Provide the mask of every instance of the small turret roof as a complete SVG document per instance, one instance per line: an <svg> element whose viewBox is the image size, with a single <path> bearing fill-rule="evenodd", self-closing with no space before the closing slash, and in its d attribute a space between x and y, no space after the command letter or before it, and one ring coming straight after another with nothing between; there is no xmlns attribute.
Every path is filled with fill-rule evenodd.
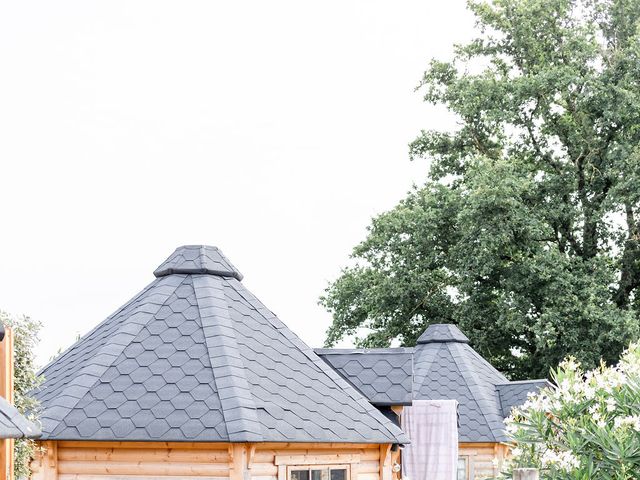
<svg viewBox="0 0 640 480"><path fill-rule="evenodd" d="M511 382L480 355L469 344L469 339L454 325L436 324L428 327L418 341L414 353L414 368L413 399L418 400L432 400L455 399L459 404L459 442L503 442L507 441L504 429L504 417L508 415L512 407L525 401L528 392L534 392L550 384L545 380L535 380L524 382Z"/></svg>
<svg viewBox="0 0 640 480"><path fill-rule="evenodd" d="M177 248L154 272L155 277L161 277L173 274L207 274L235 278L240 281L244 278L242 275L221 252L217 247L204 245L187 245Z"/></svg>
<svg viewBox="0 0 640 480"><path fill-rule="evenodd" d="M440 343L446 342L451 343L469 343L469 340L456 325L449 324L431 324L427 328L419 338L417 344Z"/></svg>

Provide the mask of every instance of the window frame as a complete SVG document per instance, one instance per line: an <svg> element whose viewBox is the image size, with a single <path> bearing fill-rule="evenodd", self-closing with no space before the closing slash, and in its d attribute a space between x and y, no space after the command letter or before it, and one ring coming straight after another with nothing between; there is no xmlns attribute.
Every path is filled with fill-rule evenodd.
<svg viewBox="0 0 640 480"><path fill-rule="evenodd" d="M458 455L458 461L464 458L466 467L465 472L465 480L473 480L474 476L473 463L473 455ZM458 464L456 464L456 479L458 472Z"/></svg>
<svg viewBox="0 0 640 480"><path fill-rule="evenodd" d="M291 472L294 470L298 471L303 470L309 471L309 480L312 480L312 470L328 470L329 474L328 480L331 480L331 470L345 470L346 473L345 480L351 480L351 464L301 464L297 465L286 465L286 480L291 480Z"/></svg>

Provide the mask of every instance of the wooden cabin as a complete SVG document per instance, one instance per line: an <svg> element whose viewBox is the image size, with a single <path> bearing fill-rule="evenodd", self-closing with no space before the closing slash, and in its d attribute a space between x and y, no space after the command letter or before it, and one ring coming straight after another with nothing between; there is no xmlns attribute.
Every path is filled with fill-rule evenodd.
<svg viewBox="0 0 640 480"><path fill-rule="evenodd" d="M510 415L512 407L525 403L527 394L549 384L546 380L535 380L520 382L511 382L480 355L469 344L469 340L456 325L436 324L428 327L418 340L414 352L414 372L413 399L434 400L452 399L458 401L459 430L458 480L467 480L495 477L501 470L503 460L508 453L507 439L503 420Z"/></svg>
<svg viewBox="0 0 640 480"><path fill-rule="evenodd" d="M391 480L400 445L408 441L399 427L323 361L242 285L242 275L217 248L205 246L180 246L155 272L155 280L41 371L46 380L35 394L42 406L42 453L33 461L33 480L122 480L126 478L240 480Z"/></svg>
<svg viewBox="0 0 640 480"><path fill-rule="evenodd" d="M435 324L428 327L419 339L415 348L346 350L338 349L323 349L315 351L374 404L379 408L390 405L402 416L402 408L411 408L411 400L456 400L458 404L458 480L471 480L494 477L499 473L503 460L508 454L507 437L504 430L504 419L509 415L512 408L525 402L528 394L548 385L546 380L511 382L470 347L468 338L454 325ZM406 448L422 448L415 441ZM407 363L407 357L412 358L412 364Z"/></svg>

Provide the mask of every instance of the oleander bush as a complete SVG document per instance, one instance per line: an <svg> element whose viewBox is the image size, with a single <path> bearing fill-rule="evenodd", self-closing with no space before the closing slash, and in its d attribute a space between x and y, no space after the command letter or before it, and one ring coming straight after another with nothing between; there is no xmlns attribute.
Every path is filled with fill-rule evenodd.
<svg viewBox="0 0 640 480"><path fill-rule="evenodd" d="M513 410L511 416L506 420L507 430L513 442L513 454L509 468L522 467L536 467L540 469L542 478L564 480L631 480L640 478L640 344L633 344L623 354L618 364L611 366L602 365L596 369L585 372L573 358L566 359L552 374L555 385L529 397L527 402L521 407Z"/></svg>

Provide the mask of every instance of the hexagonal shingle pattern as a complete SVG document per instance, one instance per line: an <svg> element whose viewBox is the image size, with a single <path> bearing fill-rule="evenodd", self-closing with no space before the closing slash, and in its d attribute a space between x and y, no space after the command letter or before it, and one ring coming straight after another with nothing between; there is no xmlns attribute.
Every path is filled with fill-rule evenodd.
<svg viewBox="0 0 640 480"><path fill-rule="evenodd" d="M6 400L0 396L0 439L37 438L41 435L40 428L35 424L22 416L18 410Z"/></svg>
<svg viewBox="0 0 640 480"><path fill-rule="evenodd" d="M544 379L542 380L533 380L515 381L499 385L496 386L499 396L503 415L505 418L509 416L513 407L519 406L525 403L530 392L536 392L543 388L552 386L550 382Z"/></svg>
<svg viewBox="0 0 640 480"><path fill-rule="evenodd" d="M516 405L522 398L522 390L535 391L543 384L548 384L545 380L522 382L526 387L513 387L519 382L511 382L469 346L467 337L454 325L431 325L420 338L414 350L414 369L413 399L432 400L455 399L459 404L459 442L503 442L507 440L504 430L505 404ZM501 391L504 392L505 400L501 401Z"/></svg>
<svg viewBox="0 0 640 480"><path fill-rule="evenodd" d="M188 246L177 249L155 272L157 279L138 295L41 371L46 379L35 394L42 404L43 439L54 440L200 441L258 441L402 443L407 440L403 433L321 360L240 283L241 276L215 247Z"/></svg>
<svg viewBox="0 0 640 480"><path fill-rule="evenodd" d="M196 273L204 273L226 277L233 277L241 281L243 276L222 253L217 247L198 245L188 245L177 248L171 256L154 271L154 275L160 277L165 275L185 273L189 274Z"/></svg>
<svg viewBox="0 0 640 480"><path fill-rule="evenodd" d="M379 406L402 405L410 405L412 400L413 362L413 350L409 348L390 348L388 349L316 349L315 352L344 378L363 394L372 404Z"/></svg>

